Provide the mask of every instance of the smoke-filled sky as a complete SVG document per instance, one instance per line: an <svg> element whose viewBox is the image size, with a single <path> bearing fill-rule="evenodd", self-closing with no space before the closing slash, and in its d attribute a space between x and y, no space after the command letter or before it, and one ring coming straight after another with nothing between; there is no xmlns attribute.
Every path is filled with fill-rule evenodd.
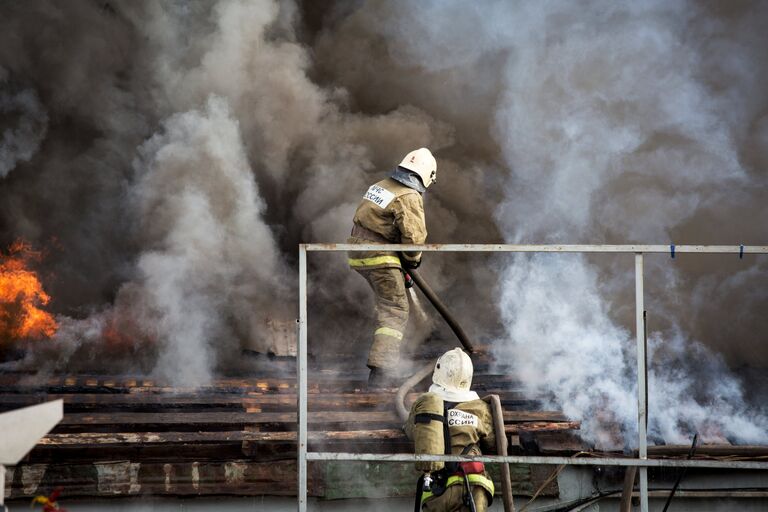
<svg viewBox="0 0 768 512"><path fill-rule="evenodd" d="M534 2L372 1L300 2L262 0L205 2L76 0L64 3L36 1L0 3L0 246L22 237L47 252L42 274L62 327L47 364L54 370L111 361L123 369L152 372L181 384L201 383L235 363L242 347L269 351L268 324L295 318L297 243L345 240L356 205L367 186L388 173L409 150L426 145L438 158L438 182L424 195L430 242L761 244L767 243L768 80L768 5L758 1ZM631 435L635 417L633 257L427 255L422 271L478 339L491 344L498 361L512 365L530 391L552 396L552 404L585 421L584 434L596 442L608 442L598 422L612 420ZM651 352L651 433L669 441L685 442L695 430L743 442L766 442L766 420L744 398L754 393L740 377L768 367L767 258L681 255L646 258L646 290ZM317 353L353 346L363 359L370 343L371 297L363 280L347 269L342 254L311 256L311 339ZM450 339L445 328L436 323L436 336Z"/></svg>

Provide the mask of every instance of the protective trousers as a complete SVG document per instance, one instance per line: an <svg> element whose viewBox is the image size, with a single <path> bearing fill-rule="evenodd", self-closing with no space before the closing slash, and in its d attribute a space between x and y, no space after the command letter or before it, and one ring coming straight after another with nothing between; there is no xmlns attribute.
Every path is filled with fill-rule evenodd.
<svg viewBox="0 0 768 512"><path fill-rule="evenodd" d="M422 511L431 512L468 512L469 508L463 505L464 485L453 485L446 488L444 493L439 496L432 497L423 503L422 507ZM472 486L472 492L477 512L486 512L488 505L487 491L479 486Z"/></svg>
<svg viewBox="0 0 768 512"><path fill-rule="evenodd" d="M397 367L399 360L399 353L408 319L409 305L402 272L399 268L379 268L377 269L356 269L366 280L372 288L375 295L376 327L375 325L374 336L367 363L368 367L386 370L392 370Z"/></svg>

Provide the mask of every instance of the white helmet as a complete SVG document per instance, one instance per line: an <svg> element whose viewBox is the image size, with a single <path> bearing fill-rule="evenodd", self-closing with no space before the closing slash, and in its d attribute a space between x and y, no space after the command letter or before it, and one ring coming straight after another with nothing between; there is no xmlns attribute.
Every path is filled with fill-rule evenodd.
<svg viewBox="0 0 768 512"><path fill-rule="evenodd" d="M460 348L455 348L443 354L437 361L433 373L432 382L429 391L435 393L446 401L453 402L462 402L479 399L477 393L470 390L473 373L473 366L470 357Z"/></svg>
<svg viewBox="0 0 768 512"><path fill-rule="evenodd" d="M414 172L420 177L425 188L436 182L436 169L437 167L435 158L427 148L422 148L409 152L405 157L399 165L399 166Z"/></svg>

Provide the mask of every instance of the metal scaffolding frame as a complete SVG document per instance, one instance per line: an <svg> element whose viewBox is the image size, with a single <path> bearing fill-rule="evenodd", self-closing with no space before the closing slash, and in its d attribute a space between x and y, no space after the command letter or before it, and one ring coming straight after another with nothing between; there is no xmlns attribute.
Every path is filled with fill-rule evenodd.
<svg viewBox="0 0 768 512"><path fill-rule="evenodd" d="M297 496L299 512L307 511L307 461L353 460L401 462L414 461L453 461L472 460L493 463L514 463L554 465L630 466L639 468L641 512L648 512L648 490L647 467L677 467L768 470L768 462L705 460L647 459L647 412L646 361L644 326L643 254L668 254L673 258L676 253L719 254L737 254L740 258L745 254L768 254L768 246L720 245L714 246L686 245L548 245L472 244L435 244L417 245L395 244L313 244L299 245L299 305L297 370L298 444L298 483ZM583 458L524 456L465 456L398 454L372 454L329 452L308 452L307 439L307 337L308 333L307 312L307 251L337 252L350 250L359 251L485 252L540 253L611 253L634 254L635 274L638 416L638 458Z"/></svg>

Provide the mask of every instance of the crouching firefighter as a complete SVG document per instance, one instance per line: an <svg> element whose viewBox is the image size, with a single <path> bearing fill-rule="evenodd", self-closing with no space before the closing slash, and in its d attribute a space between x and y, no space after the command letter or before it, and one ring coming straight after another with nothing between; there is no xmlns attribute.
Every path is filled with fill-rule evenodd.
<svg viewBox="0 0 768 512"><path fill-rule="evenodd" d="M495 452L495 438L491 406L479 398L476 392L470 390L473 373L472 361L462 349L456 348L442 355L437 361L433 371L432 384L428 392L420 396L413 404L405 428L407 436L414 441L416 454L427 454L478 455ZM485 512L493 500L494 486L481 462L440 462L418 461L415 468L423 473L419 479L414 511L457 511Z"/></svg>

